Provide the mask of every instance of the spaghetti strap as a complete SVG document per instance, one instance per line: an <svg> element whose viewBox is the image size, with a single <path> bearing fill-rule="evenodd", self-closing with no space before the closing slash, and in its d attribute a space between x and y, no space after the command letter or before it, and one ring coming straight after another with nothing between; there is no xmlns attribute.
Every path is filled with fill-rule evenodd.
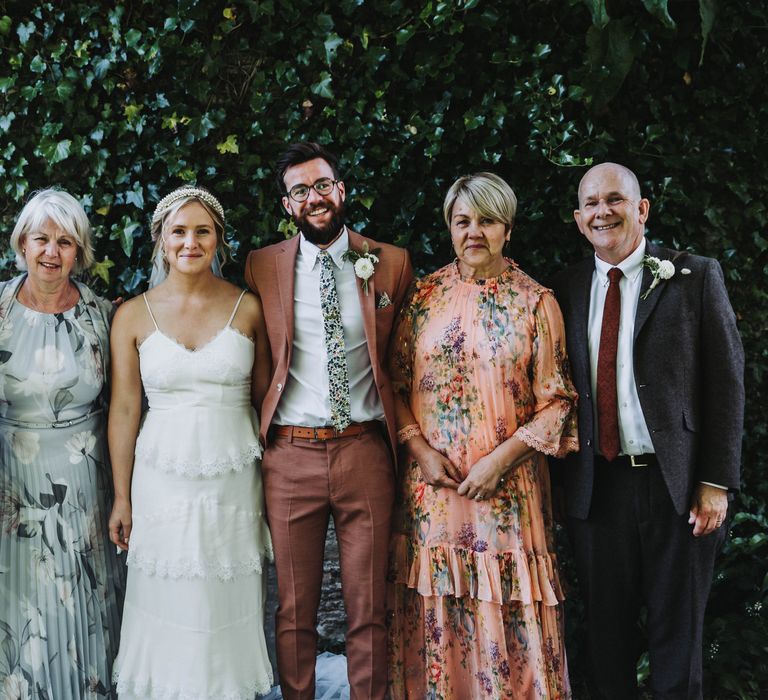
<svg viewBox="0 0 768 700"><path fill-rule="evenodd" d="M243 290L240 295L237 301L230 317L225 327L229 327L234 319L242 299L246 293L247 290Z"/></svg>
<svg viewBox="0 0 768 700"><path fill-rule="evenodd" d="M159 331L160 330L153 314L147 298L145 293L143 293L142 296L144 299L147 309L157 331Z"/></svg>

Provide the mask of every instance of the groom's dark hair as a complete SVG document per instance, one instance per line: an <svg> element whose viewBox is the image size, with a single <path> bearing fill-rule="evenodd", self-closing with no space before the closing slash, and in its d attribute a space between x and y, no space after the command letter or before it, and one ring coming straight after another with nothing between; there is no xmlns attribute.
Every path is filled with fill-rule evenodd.
<svg viewBox="0 0 768 700"><path fill-rule="evenodd" d="M332 153L316 142L298 142L290 145L277 160L276 167L276 179L281 196L287 194L284 181L284 176L287 169L296 165L318 158L325 160L331 168L333 172L334 179L340 179L337 157Z"/></svg>

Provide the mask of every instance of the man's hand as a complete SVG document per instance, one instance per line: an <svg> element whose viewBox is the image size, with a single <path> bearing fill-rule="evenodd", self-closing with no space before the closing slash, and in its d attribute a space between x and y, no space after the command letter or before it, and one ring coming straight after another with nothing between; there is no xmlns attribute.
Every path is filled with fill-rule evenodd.
<svg viewBox="0 0 768 700"><path fill-rule="evenodd" d="M690 510L689 524L694 525L693 534L695 537L708 535L721 526L725 520L728 504L727 491L707 484L699 483L695 489Z"/></svg>

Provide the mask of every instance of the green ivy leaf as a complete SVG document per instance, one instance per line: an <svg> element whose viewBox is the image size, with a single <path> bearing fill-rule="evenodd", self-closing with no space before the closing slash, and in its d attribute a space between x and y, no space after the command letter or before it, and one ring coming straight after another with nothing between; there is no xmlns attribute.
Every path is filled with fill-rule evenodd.
<svg viewBox="0 0 768 700"><path fill-rule="evenodd" d="M332 64L335 57L337 48L343 43L343 39L336 34L332 34L324 43L326 62L329 66Z"/></svg>
<svg viewBox="0 0 768 700"><path fill-rule="evenodd" d="M699 9L701 20L702 43L699 61L699 67L703 64L704 55L709 36L714 25L717 12L717 0L699 0Z"/></svg>
<svg viewBox="0 0 768 700"><path fill-rule="evenodd" d="M642 0L646 10L662 22L667 28L673 29L677 26L669 13L668 8L668 0Z"/></svg>
<svg viewBox="0 0 768 700"><path fill-rule="evenodd" d="M30 63L30 70L35 73L43 73L47 67L45 62L41 56L35 55Z"/></svg>
<svg viewBox="0 0 768 700"><path fill-rule="evenodd" d="M19 24L17 28L17 34L19 38L22 47L28 43L29 39L35 30L35 24L31 21L25 24Z"/></svg>
<svg viewBox="0 0 768 700"><path fill-rule="evenodd" d="M90 269L91 272L99 277L109 286L110 280L110 274L109 270L116 265L107 255L101 262L95 262Z"/></svg>
<svg viewBox="0 0 768 700"><path fill-rule="evenodd" d="M329 72L321 71L319 80L310 87L311 92L327 99L334 99L334 94L331 87L332 83L332 78Z"/></svg>
<svg viewBox="0 0 768 700"><path fill-rule="evenodd" d="M218 143L216 147L219 152L223 155L228 153L239 154L239 147L237 141L237 135L233 134L229 134L223 142Z"/></svg>
<svg viewBox="0 0 768 700"><path fill-rule="evenodd" d="M7 112L9 113L0 116L0 132L7 132L16 116L14 112Z"/></svg>
<svg viewBox="0 0 768 700"><path fill-rule="evenodd" d="M608 14L605 0L583 0L585 5L589 8L592 18L593 25L600 29L604 28L610 20L610 16Z"/></svg>

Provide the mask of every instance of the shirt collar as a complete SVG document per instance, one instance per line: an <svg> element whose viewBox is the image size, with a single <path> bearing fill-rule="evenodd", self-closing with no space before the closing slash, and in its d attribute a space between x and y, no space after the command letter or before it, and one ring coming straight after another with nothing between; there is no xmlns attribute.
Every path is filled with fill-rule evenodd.
<svg viewBox="0 0 768 700"><path fill-rule="evenodd" d="M614 267L618 267L627 279L634 282L638 275L642 274L643 264L643 260L646 249L646 240L644 236L639 246L626 258L617 265L613 265L602 260L595 253L595 270L598 281L602 286L607 286L609 281L607 274Z"/></svg>
<svg viewBox="0 0 768 700"><path fill-rule="evenodd" d="M343 257L349 247L349 238L346 226L344 226L341 233L333 243L328 248L322 249L307 240L302 232L300 235L300 240L299 247L301 256L306 257L310 268L314 268L318 256L322 250L326 250L338 268L343 269L345 261Z"/></svg>

